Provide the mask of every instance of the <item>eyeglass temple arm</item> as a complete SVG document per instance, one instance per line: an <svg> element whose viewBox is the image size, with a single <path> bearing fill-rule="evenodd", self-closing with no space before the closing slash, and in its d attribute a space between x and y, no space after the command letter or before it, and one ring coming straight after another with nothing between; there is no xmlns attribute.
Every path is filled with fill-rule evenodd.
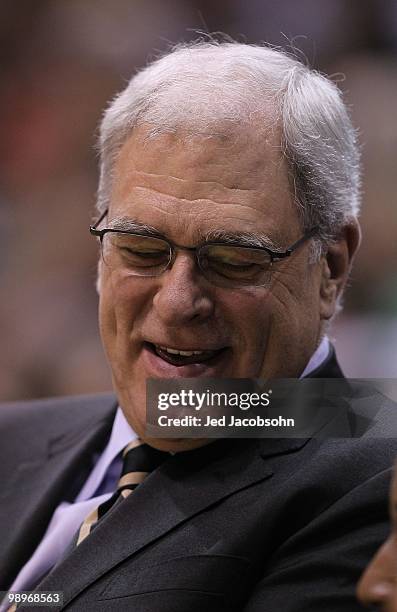
<svg viewBox="0 0 397 612"><path fill-rule="evenodd" d="M91 234L102 237L103 233L102 230L98 230L97 228L106 216L108 213L108 207L96 222L92 225L91 224L89 229Z"/></svg>
<svg viewBox="0 0 397 612"><path fill-rule="evenodd" d="M281 259L289 256L298 248L308 240L314 236L318 231L318 226L315 226L286 250L286 251L273 254L275 255L274 259Z"/></svg>

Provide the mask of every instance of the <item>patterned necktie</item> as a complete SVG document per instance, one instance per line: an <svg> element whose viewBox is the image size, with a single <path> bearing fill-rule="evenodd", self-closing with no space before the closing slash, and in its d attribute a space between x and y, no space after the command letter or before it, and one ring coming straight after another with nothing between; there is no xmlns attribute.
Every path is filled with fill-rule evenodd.
<svg viewBox="0 0 397 612"><path fill-rule="evenodd" d="M106 501L101 504L88 515L80 528L75 546L77 546L89 535L103 516L113 507L131 494L138 485L145 479L147 475L158 467L163 462L170 457L169 453L157 450L137 439L128 444L123 452L123 464L120 479L119 479L116 492Z"/></svg>

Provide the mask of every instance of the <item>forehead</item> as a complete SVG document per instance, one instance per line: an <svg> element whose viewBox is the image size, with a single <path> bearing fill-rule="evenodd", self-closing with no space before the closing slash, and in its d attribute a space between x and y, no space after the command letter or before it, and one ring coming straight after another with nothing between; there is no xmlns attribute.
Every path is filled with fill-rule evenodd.
<svg viewBox="0 0 397 612"><path fill-rule="evenodd" d="M135 220L154 225L160 225L159 229L166 231L169 221L174 228L190 225L193 220L204 229L213 229L215 225L228 231L261 229L266 232L270 225L276 233L284 226L289 228L299 223L297 209L294 203L289 182L287 165L281 151L279 130L269 125L265 133L246 128L213 135L190 135L182 132L166 133L151 137L147 126L136 127L124 144L116 160L110 211L112 216L130 216Z"/></svg>

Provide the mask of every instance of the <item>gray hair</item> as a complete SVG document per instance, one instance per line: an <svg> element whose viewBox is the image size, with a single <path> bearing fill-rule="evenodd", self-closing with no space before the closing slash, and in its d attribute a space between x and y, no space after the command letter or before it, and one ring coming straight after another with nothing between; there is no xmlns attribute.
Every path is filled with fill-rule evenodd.
<svg viewBox="0 0 397 612"><path fill-rule="evenodd" d="M284 51L269 47L209 40L179 45L135 75L124 90L114 99L106 111L100 129L99 145L101 160L97 208L102 213L109 206L113 169L118 153L135 126L149 124L151 136L183 129L193 135L217 133L221 126L262 125L264 130L269 129L269 105L281 130L281 147L287 161L292 189L301 217L304 230L317 226L319 230L316 254L320 255L321 245L333 239L345 224L358 215L360 202L360 170L357 137L338 87L327 78Z"/></svg>

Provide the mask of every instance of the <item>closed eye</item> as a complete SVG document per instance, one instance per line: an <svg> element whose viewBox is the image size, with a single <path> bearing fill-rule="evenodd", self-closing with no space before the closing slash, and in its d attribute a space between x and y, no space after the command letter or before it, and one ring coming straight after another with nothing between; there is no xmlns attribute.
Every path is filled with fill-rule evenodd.
<svg viewBox="0 0 397 612"><path fill-rule="evenodd" d="M228 267L241 270L247 269L247 270L258 265L259 264L253 263L238 263L219 261L212 261L211 263L215 265L219 265L224 267Z"/></svg>
<svg viewBox="0 0 397 612"><path fill-rule="evenodd" d="M167 252L163 251L147 251L137 250L127 247L120 247L120 250L130 254L139 256L140 257L150 257L167 256Z"/></svg>

